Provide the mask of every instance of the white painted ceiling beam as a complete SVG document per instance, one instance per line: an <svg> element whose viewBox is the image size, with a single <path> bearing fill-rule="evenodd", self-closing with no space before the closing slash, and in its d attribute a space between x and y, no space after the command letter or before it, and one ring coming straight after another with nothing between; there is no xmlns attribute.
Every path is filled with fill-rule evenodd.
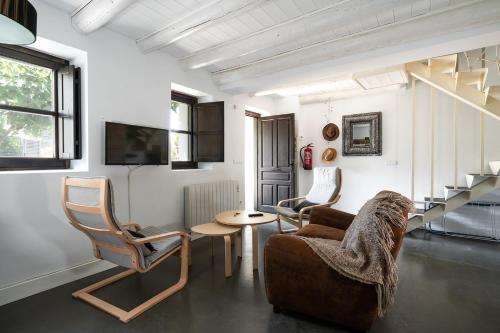
<svg viewBox="0 0 500 333"><path fill-rule="evenodd" d="M119 13L135 2L137 0L92 0L74 11L71 16L72 25L79 33L86 34L90 33L102 27L110 21Z"/></svg>
<svg viewBox="0 0 500 333"><path fill-rule="evenodd" d="M151 33L137 40L137 44L140 50L145 53L155 51L167 46L200 30L215 24L229 19L235 16L252 9L261 4L269 0L211 0L194 10L161 29Z"/></svg>
<svg viewBox="0 0 500 333"><path fill-rule="evenodd" d="M214 81L220 86L231 85L233 89L237 81L260 77L304 65L350 56L366 52L395 46L441 35L465 30L500 21L500 7L497 0L475 1L468 5L460 5L451 10L445 9L405 20L366 31L292 50L285 53L232 69L221 71L213 74Z"/></svg>
<svg viewBox="0 0 500 333"><path fill-rule="evenodd" d="M417 0L337 0L328 6L305 14L271 27L237 39L231 40L197 52L179 60L184 69L196 69L222 62L229 59L241 58L242 63L253 54L257 57L262 57L262 52L268 56L281 53L287 50L316 43L316 42L331 38L354 21L358 21L368 17L373 18L378 25L376 14L381 13L392 12L392 8L413 3Z"/></svg>

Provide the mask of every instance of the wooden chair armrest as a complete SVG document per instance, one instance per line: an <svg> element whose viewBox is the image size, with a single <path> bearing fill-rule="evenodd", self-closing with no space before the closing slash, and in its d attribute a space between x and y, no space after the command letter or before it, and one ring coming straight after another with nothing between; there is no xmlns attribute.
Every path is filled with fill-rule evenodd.
<svg viewBox="0 0 500 333"><path fill-rule="evenodd" d="M314 205L302 208L299 213L299 221L302 221L303 217L304 214L309 211L316 207L329 207L338 202L340 198L340 195L338 195L333 201L323 204Z"/></svg>
<svg viewBox="0 0 500 333"><path fill-rule="evenodd" d="M178 236L189 238L190 236L186 232L174 231L173 232L169 232L156 235L143 238L138 238L131 240L131 242L137 244L141 244L159 241L161 240Z"/></svg>
<svg viewBox="0 0 500 333"><path fill-rule="evenodd" d="M293 198L282 200L278 202L277 206L282 206L282 204L288 202L301 200L306 198L304 197L296 197L298 198Z"/></svg>
<svg viewBox="0 0 500 333"><path fill-rule="evenodd" d="M127 224L123 224L122 226L128 229L128 228L132 227L136 230L134 231L138 231L142 228L141 227L139 224L135 223L129 223Z"/></svg>

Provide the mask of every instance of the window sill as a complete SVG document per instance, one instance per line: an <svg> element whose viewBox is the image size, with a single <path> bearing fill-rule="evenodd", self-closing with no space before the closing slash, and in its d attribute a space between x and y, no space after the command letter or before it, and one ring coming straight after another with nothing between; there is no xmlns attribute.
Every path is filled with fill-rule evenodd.
<svg viewBox="0 0 500 333"><path fill-rule="evenodd" d="M0 175L5 175L28 174L64 174L85 173L89 171L88 162L85 158L80 160L73 160L69 162L67 168L53 168L46 165L40 164L32 169L26 168L12 168L10 169L6 167L0 170Z"/></svg>
<svg viewBox="0 0 500 333"><path fill-rule="evenodd" d="M27 174L50 174L55 173L53 174L64 173L84 173L89 171L87 170L74 169L70 168L71 169L57 169L35 170L22 170L0 171L0 175L6 175Z"/></svg>

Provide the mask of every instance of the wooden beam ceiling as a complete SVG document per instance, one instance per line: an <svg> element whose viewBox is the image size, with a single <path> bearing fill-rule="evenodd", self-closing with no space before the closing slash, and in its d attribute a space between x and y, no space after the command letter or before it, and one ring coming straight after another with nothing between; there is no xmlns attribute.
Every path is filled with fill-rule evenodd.
<svg viewBox="0 0 500 333"><path fill-rule="evenodd" d="M300 66L345 57L383 48L387 48L459 31L486 24L500 21L500 7L497 1L470 1L456 6L452 9L446 8L415 17L345 36L324 41L290 50L276 55L215 72L212 76L217 85L225 85L250 78L256 78Z"/></svg>
<svg viewBox="0 0 500 333"><path fill-rule="evenodd" d="M250 55L254 54L260 59L289 51L300 46L311 45L338 36L346 35L350 32L346 27L352 25L353 18L357 18L357 24L359 28L369 28L394 23L396 16L393 11L394 8L400 8L411 3L415 0L378 1L368 0L346 0L334 2L330 5L291 19L282 23L246 36L204 49L179 60L184 69L196 69L201 68L230 59L240 58L241 63L248 61Z"/></svg>
<svg viewBox="0 0 500 333"><path fill-rule="evenodd" d="M151 52L165 47L182 39L187 37L196 32L218 23L229 19L237 15L247 11L269 0L212 0L181 17L172 23L137 40L138 47L145 53Z"/></svg>
<svg viewBox="0 0 500 333"><path fill-rule="evenodd" d="M243 92L250 87L249 81L257 82L264 78L276 77L286 73L328 62L339 62L366 54L439 38L495 24L500 22L499 0L279 0L94 0L85 5L88 0L43 0L61 8L81 5L83 9L74 18L89 7L106 4L111 8L120 9L114 12L103 10L82 23L94 22L95 27L105 25L109 28L135 39L139 49L145 53L160 50L178 59L182 67L188 70L201 68L211 73L215 82L222 90ZM75 24L78 30L84 33L90 31ZM131 3L127 10L122 9Z"/></svg>

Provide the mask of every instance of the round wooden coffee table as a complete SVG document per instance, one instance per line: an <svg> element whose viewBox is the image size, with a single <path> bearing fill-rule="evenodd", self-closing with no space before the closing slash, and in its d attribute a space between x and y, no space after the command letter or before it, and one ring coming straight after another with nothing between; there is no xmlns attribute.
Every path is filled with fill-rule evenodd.
<svg viewBox="0 0 500 333"><path fill-rule="evenodd" d="M225 276L229 278L232 274L232 270L231 239L231 235L236 234L236 246L238 258L242 256L241 233L241 227L237 227L229 226L217 223L207 223L205 224L197 225L192 227L191 231L199 234L208 236L212 237L217 236L224 236L225 252ZM211 238L212 253L213 257L213 240Z"/></svg>
<svg viewBox="0 0 500 333"><path fill-rule="evenodd" d="M253 269L256 270L258 269L258 225L265 224L273 222L277 220L276 214L262 213L264 215L257 217L250 217L247 215L255 212L235 210L236 211L228 211L222 212L216 215L215 221L226 226L237 227L242 228L249 225L252 229L252 249Z"/></svg>

